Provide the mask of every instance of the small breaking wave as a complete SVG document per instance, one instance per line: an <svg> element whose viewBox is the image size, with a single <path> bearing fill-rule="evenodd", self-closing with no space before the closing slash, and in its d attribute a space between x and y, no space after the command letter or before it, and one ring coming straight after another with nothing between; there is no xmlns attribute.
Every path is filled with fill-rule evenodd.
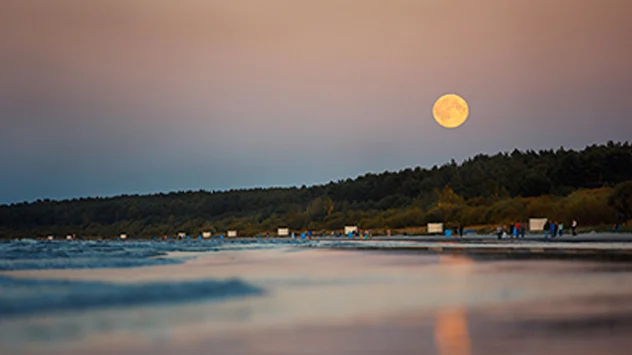
<svg viewBox="0 0 632 355"><path fill-rule="evenodd" d="M0 317L19 316L56 312L79 311L99 308L124 307L171 303L180 303L203 300L212 300L261 295L265 292L259 288L237 279L227 280L202 280L182 282L170 282L131 284L125 284L91 281L47 280L37 280L0 276Z"/></svg>
<svg viewBox="0 0 632 355"><path fill-rule="evenodd" d="M112 268L122 268L141 267L161 265L169 265L180 264L192 258L96 258L65 258L63 259L37 259L15 260L0 260L0 271L37 270L85 269Z"/></svg>
<svg viewBox="0 0 632 355"><path fill-rule="evenodd" d="M147 241L42 241L20 240L0 243L0 271L21 270L65 269L108 268L122 268L148 266L178 264L184 262L188 258L169 258L165 256L172 252L215 252L245 250L268 249L286 246L296 246L309 244L309 242L297 240L243 240L221 241L217 240L191 241L169 241L165 242Z"/></svg>

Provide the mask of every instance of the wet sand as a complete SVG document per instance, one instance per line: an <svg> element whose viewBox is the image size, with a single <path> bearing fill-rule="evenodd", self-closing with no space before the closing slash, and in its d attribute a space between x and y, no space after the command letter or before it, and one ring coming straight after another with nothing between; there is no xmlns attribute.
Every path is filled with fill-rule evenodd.
<svg viewBox="0 0 632 355"><path fill-rule="evenodd" d="M417 253L398 253L365 251L280 248L276 249L187 254L175 253L171 257L197 257L183 264L124 269L14 271L1 274L25 278L50 278L72 280L96 280L120 283L236 278L265 289L265 295L219 301L76 312L0 320L0 352L28 354L110 354L200 354L453 354L628 354L632 341L632 266L619 263L615 265L583 261L529 260L483 261L466 257Z"/></svg>

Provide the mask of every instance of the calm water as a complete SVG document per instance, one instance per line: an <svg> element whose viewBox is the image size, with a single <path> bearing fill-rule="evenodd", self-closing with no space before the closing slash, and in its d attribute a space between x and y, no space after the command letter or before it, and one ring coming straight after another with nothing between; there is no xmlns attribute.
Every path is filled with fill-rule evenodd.
<svg viewBox="0 0 632 355"><path fill-rule="evenodd" d="M527 354L628 354L632 339L632 264L545 260L482 260L445 255L347 250L351 243L254 241L126 242L45 242L25 241L0 243L0 352L4 354L94 353L287 354Z"/></svg>

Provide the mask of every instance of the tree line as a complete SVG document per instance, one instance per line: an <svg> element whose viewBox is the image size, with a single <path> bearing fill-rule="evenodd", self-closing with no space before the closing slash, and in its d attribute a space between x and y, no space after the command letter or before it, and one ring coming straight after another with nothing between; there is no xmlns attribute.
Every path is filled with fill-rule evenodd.
<svg viewBox="0 0 632 355"><path fill-rule="evenodd" d="M195 236L203 231L222 233L229 229L238 229L241 235L253 235L275 231L278 226L286 226L293 230L340 230L346 225L358 225L362 228L381 229L397 229L423 226L429 222L443 222L448 224L484 225L513 222L531 217L545 217L563 220L578 218L583 225L611 224L632 219L632 146L628 143L609 142L602 145L591 145L580 151L563 149L515 151L490 155L479 154L458 164L454 161L430 168L410 168L395 172L369 173L358 177L309 187L275 188L220 191L192 191L143 195L125 195L108 198L84 198L60 201L44 200L0 206L0 237L7 238L73 234L85 236L115 236L122 233L138 237L171 235L183 230Z"/></svg>

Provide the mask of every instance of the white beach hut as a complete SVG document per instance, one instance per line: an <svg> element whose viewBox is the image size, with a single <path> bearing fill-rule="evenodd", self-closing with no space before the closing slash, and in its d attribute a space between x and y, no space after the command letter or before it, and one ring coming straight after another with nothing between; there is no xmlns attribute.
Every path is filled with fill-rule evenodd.
<svg viewBox="0 0 632 355"><path fill-rule="evenodd" d="M442 234L444 231L444 224L442 223L428 223L427 226L427 233L432 234Z"/></svg>

